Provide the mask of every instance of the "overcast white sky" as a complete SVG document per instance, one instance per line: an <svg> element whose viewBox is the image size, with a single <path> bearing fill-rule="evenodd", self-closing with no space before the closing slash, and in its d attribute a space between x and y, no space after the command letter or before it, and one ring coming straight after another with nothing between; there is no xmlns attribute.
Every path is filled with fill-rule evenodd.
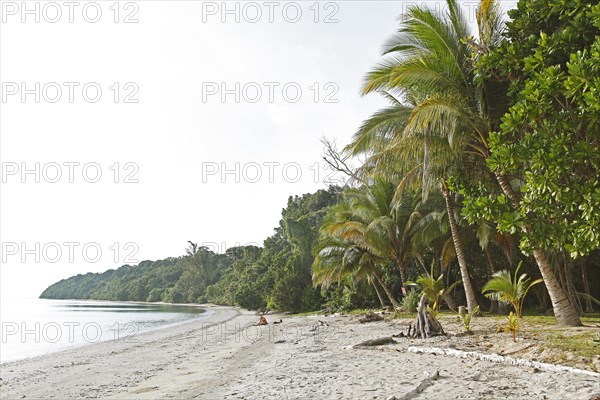
<svg viewBox="0 0 600 400"><path fill-rule="evenodd" d="M71 9L62 2L27 2L31 14L24 13L21 2L2 1L2 20L0 28L0 77L2 93L0 116L2 176L0 227L3 254L0 277L1 296L37 296L49 284L78 273L100 272L131 260L159 259L183 254L187 239L205 243L220 251L237 244L260 243L273 232L289 196L326 188L324 181L329 172L320 160L322 135L335 139L343 146L362 121L385 103L372 95L362 99L358 93L363 76L378 60L382 43L397 29L397 16L411 3L398 1L274 2L227 2L228 14L222 2L180 1L120 1L80 2ZM39 184L34 173L22 176L23 167L34 171L39 164ZM477 2L463 2L472 13ZM98 169L102 175L95 184L94 180ZM97 248L103 254L95 263ZM30 90L23 100L23 89Z"/></svg>

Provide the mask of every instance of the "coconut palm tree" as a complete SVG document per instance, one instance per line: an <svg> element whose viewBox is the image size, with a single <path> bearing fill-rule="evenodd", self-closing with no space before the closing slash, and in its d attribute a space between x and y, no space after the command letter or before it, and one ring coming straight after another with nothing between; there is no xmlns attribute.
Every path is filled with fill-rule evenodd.
<svg viewBox="0 0 600 400"><path fill-rule="evenodd" d="M370 254L346 241L337 241L332 238L326 238L319 241L317 245L317 252L313 266L313 282L315 286L319 285L325 289L329 288L334 283L340 284L344 279L349 278L356 282L366 279L368 283L372 285L383 309L385 304L379 288L381 286L392 305L396 308L401 306L389 288L382 279L377 260L373 258Z"/></svg>
<svg viewBox="0 0 600 400"><path fill-rule="evenodd" d="M431 135L429 129L408 129L415 109L403 105L395 98L387 92L387 97L392 102L392 106L375 114L365 122L354 136L352 142L344 149L353 156L367 155L367 160L360 170L364 174L373 176L404 176L396 190L396 197L400 196L408 186L419 186L426 198L432 186L437 183L444 199L454 246L460 269L467 300L467 306L471 311L478 305L469 274L456 218L454 203L446 181L449 170L456 169L459 162L456 154L446 139Z"/></svg>
<svg viewBox="0 0 600 400"><path fill-rule="evenodd" d="M471 61L472 53L465 39L469 37L468 23L455 1L447 0L448 12L442 17L431 10L417 6L409 8L398 32L386 45L384 53L387 57L382 64L368 74L363 90L365 94L375 91L395 92L412 102L414 106L399 135L392 139L392 144L401 138L402 146L392 145L406 154L406 141L418 139L422 144L422 165L420 169L424 189L433 181L438 183L445 200L456 254L460 268L469 310L473 310L478 304L471 282L455 216L453 200L446 180L466 153L487 154L486 136L490 129L489 123L481 116L473 84L474 79L473 72L467 68ZM496 40L494 26L487 23L485 30L489 40ZM439 138L448 142L448 146L439 146ZM434 155L432 151L436 139L438 152ZM433 164L437 165L438 174L431 168Z"/></svg>
<svg viewBox="0 0 600 400"><path fill-rule="evenodd" d="M347 240L382 260L393 262L399 270L403 288L403 295L407 294L406 277L406 269L409 262L415 255L415 247L410 235L415 225L422 217L421 213L415 208L420 202L413 196L406 195L395 201L395 191L397 185L381 177L376 177L368 186L364 185L359 188L349 189L345 192L345 202L332 210L334 217L331 221L326 221L321 230L322 234Z"/></svg>
<svg viewBox="0 0 600 400"><path fill-rule="evenodd" d="M372 129L370 135L355 139L349 150L361 153L370 144L374 155L365 166L372 169L380 168L398 155L410 153L416 146L421 148L421 167L410 163L408 168L420 169L424 188L433 180L437 180L446 200L449 214L454 216L452 198L446 179L461 170L457 164L467 161L483 167L489 173L484 161L489 156L488 133L498 127L501 115L506 111L506 91L495 83L475 75L472 61L499 43L502 27L499 8L494 0L483 0L477 12L478 40L473 39L470 35L466 18L455 0L446 0L447 12L441 16L429 9L417 6L411 7L403 17L399 31L386 45L384 53L386 57L380 65L367 75L363 90L364 94L376 92L402 99L406 105L374 115L374 120L360 128ZM557 319L563 325L580 325L580 319L561 287L544 252L540 249L533 249L533 254L549 291ZM473 309L476 303L456 223L450 218L452 234L463 279L469 309ZM498 184L516 208L520 208L520 198L506 177L500 174L494 174ZM432 173L432 167L435 163L442 171L442 175ZM381 120L387 115L395 117L386 122ZM448 146L439 146L440 139L447 142ZM524 234L528 234L532 228L524 226ZM392 137L385 147L381 142ZM408 112L408 119L398 122ZM431 153L435 147L439 148L437 154ZM379 127L379 135L372 131Z"/></svg>
<svg viewBox="0 0 600 400"><path fill-rule="evenodd" d="M406 274L406 269L409 262L415 255L414 243L411 239L411 234L415 225L423 217L418 209L419 199L414 196L406 194L396 200L395 195L397 185L387 179L375 177L369 186L348 190L347 196L350 201L352 212L356 220L360 220L367 224L366 229L373 232L377 232L377 242L378 246L375 250L376 254L395 263L400 273L402 284L403 295L407 295Z"/></svg>
<svg viewBox="0 0 600 400"><path fill-rule="evenodd" d="M378 236L378 232L368 229L362 221L357 221L348 200L344 200L332 207L325 218L318 237L313 265L313 281L315 285L321 285L326 288L335 282L340 282L343 278L348 277L358 280L366 279L371 282L379 296L379 292L375 282L381 286L394 307L398 309L400 304L389 288L384 282L381 276L381 266L386 263L386 258L381 257L384 239Z"/></svg>

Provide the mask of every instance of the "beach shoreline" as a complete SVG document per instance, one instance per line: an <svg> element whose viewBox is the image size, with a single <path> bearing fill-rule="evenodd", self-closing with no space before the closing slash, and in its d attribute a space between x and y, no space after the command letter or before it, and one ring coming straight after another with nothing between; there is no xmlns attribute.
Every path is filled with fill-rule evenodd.
<svg viewBox="0 0 600 400"><path fill-rule="evenodd" d="M207 309L212 306L207 304L124 301L67 299L42 299L29 297L20 299L10 298L2 298L3 309L0 318L2 325L2 342L0 346L0 365L46 356L107 341L136 339L140 335L163 329L168 329L178 325L208 318L214 311ZM87 318L82 319L65 317L55 309L63 311L63 306L70 311L79 311L79 307L90 308L93 312L103 305L119 312L123 306L144 306L143 312L130 315L119 313L97 313L90 317L89 313L85 313ZM146 307L161 307L157 318L160 322L154 323L152 319L137 318L154 309ZM29 308L20 309L17 301L16 311L5 304L17 300L29 302ZM175 313L190 316L178 318ZM31 301L42 302L36 305ZM113 315L109 318L104 318L105 315Z"/></svg>
<svg viewBox="0 0 600 400"><path fill-rule="evenodd" d="M392 320L360 324L355 316L290 316L267 314L268 326L254 326L258 319L256 313L236 308L200 304L215 312L210 317L140 334L136 343L102 342L33 358L6 363L0 366L0 398L53 399L91 398L124 399L253 399L274 398L364 399L412 398L418 385L437 374L419 394L419 398L512 398L589 399L600 393L599 376L564 371L552 371L522 366L501 364L468 358L462 359L436 354L415 353L409 350L410 346L438 346L450 343L447 339L422 341L399 338L392 344L375 347L354 347L364 340L393 336L404 329L406 321Z"/></svg>

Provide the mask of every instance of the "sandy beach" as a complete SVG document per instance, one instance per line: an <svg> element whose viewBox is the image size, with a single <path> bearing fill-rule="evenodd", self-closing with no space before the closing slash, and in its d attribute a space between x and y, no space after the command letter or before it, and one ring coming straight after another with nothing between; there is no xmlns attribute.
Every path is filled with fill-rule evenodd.
<svg viewBox="0 0 600 400"><path fill-rule="evenodd" d="M486 399L590 399L600 394L600 377L589 369L584 372L517 366L438 354L415 353L412 346L469 349L468 341L441 339L427 341L397 338L394 343L373 347L354 347L362 341L393 336L406 329L406 320L381 321L361 324L356 316L297 316L267 315L269 325L260 327L252 326L258 319L255 313L235 308L210 306L214 313L210 318L139 335L135 343L105 342L2 365L0 373L0 398L5 399L67 399L84 398L121 399L294 399Z"/></svg>

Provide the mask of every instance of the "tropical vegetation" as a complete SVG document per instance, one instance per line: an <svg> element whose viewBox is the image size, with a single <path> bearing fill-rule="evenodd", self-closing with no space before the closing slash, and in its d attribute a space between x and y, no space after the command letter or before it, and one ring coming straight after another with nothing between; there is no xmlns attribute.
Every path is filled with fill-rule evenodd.
<svg viewBox="0 0 600 400"><path fill-rule="evenodd" d="M503 270L495 273L492 278L485 285L482 291L487 296L496 300L510 303L513 307L515 314L522 319L522 306L525 298L529 290L536 284L543 282L543 278L532 281L528 278L526 273L519 275L519 271L522 265L520 262L512 278L510 271Z"/></svg>
<svg viewBox="0 0 600 400"><path fill-rule="evenodd" d="M468 311L461 317L468 331L472 317L482 310L501 313L504 302L514 306L507 329L515 335L525 307L537 305L537 311L552 311L560 325L579 326L583 312L594 312L594 299L600 297L600 41L600 3L583 0L562 1L522 0L504 17L496 0L482 0L477 10L474 31L458 1L448 0L441 12L419 5L409 6L395 35L384 45L382 60L364 77L363 94L383 96L390 105L375 112L358 127L351 140L340 152L328 151L326 156L334 167L355 159L357 168L339 168L351 178L346 185L290 198L275 233L264 241L263 246L235 246L220 254L191 242L185 255L67 279L50 286L41 297L235 304L252 309L276 309L291 312L382 307L412 311L421 292L426 295L433 311L465 305ZM414 281L419 292L408 290ZM535 296L524 297L531 287Z"/></svg>

